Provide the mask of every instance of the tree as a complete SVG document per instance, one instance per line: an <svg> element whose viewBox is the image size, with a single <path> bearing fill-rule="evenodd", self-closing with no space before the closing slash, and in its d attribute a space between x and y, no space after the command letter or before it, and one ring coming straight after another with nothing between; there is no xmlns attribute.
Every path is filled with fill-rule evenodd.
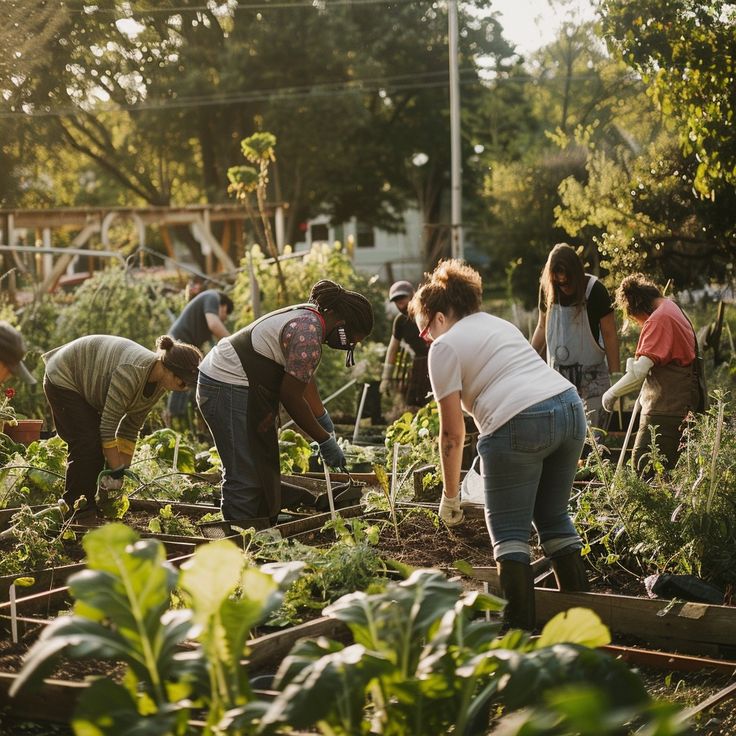
<svg viewBox="0 0 736 736"><path fill-rule="evenodd" d="M733 264L736 257L736 235L733 228L733 213L736 209L736 191L726 189L714 200L700 198L692 187L696 163L684 155L670 131L664 129L654 142L640 150L622 146L612 150L596 145L584 131L579 131L576 141L587 150L586 180L568 178L561 186L561 204L556 210L558 224L574 237L588 236L596 245L602 256L602 263L615 282L632 271L643 271L662 281L672 278L679 287L701 286L713 279L720 280L733 278Z"/></svg>
<svg viewBox="0 0 736 736"><path fill-rule="evenodd" d="M272 174L270 197L288 203L287 239L294 239L300 220L324 210L339 221L351 216L388 229L400 227L402 210L416 193L409 162L419 149L432 161L425 218L437 224L448 170L447 62L446 19L443 9L419 0L395 5L355 4L257 3L203 5L197 0L182 0L171 7L136 1L102 0L91 6L74 5L43 48L37 74L12 81L5 92L14 112L25 111L28 128L38 146L61 144L80 153L127 192L131 202L159 203L225 200L228 168L237 157L239 140L266 128L279 138L279 160ZM476 0L460 18L464 105L471 108L484 93L477 74L481 56L497 65L512 53L486 0ZM40 116L49 123L47 128L35 127ZM463 155L473 155L466 140Z"/></svg>
<svg viewBox="0 0 736 736"><path fill-rule="evenodd" d="M603 0L601 7L603 34L609 45L629 66L643 77L664 115L676 122L682 153L696 163L692 182L700 197L715 197L736 185L736 139L733 134L734 116L736 109L736 86L734 82L734 57L736 53L736 7L722 0Z"/></svg>

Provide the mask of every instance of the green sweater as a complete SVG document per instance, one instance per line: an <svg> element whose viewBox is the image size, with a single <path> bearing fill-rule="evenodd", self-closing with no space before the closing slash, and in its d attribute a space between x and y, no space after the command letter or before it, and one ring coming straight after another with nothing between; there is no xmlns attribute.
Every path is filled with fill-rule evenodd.
<svg viewBox="0 0 736 736"><path fill-rule="evenodd" d="M56 387L76 392L89 404L101 413L100 434L103 447L116 446L118 438L127 447L134 446L139 431L147 415L166 390L158 386L150 396L144 396L143 392L157 357L153 352L128 339L116 336L92 335L77 339L43 355L46 366L46 377Z"/></svg>

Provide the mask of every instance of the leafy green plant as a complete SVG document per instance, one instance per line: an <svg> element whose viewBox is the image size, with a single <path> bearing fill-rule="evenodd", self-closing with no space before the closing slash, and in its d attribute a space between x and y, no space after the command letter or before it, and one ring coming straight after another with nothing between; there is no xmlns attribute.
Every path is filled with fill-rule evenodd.
<svg viewBox="0 0 736 736"><path fill-rule="evenodd" d="M706 414L691 418L687 426L680 455L675 468L666 473L654 447L648 461L655 474L648 482L626 466L616 475L609 461L594 452L598 482L590 483L575 501L576 525L584 531L590 560L604 572L607 566L614 564L624 568L634 567L643 573L664 572L696 575L723 587L736 585L736 525L733 511L736 504L736 436L733 419L725 419L729 415L727 396L715 391L713 404Z"/></svg>
<svg viewBox="0 0 736 736"><path fill-rule="evenodd" d="M184 435L169 428L161 428L139 439L137 447L150 446L153 450L153 456L161 461L168 467L186 473L196 473L196 449L187 443ZM173 465L176 458L176 466Z"/></svg>
<svg viewBox="0 0 736 736"><path fill-rule="evenodd" d="M29 506L22 506L18 512L12 516L10 521L14 543L13 549L6 549L0 557L0 575L13 575L25 573L29 571L66 565L72 562L64 543L76 540L76 535L69 527L69 521L63 522L58 507L52 507L42 514L35 513Z"/></svg>
<svg viewBox="0 0 736 736"><path fill-rule="evenodd" d="M285 594L282 605L271 617L267 623L276 626L292 625L302 622L306 617L346 593L356 590L369 590L385 585L386 566L380 557L376 547L380 532L379 526L360 519L345 519L338 515L335 520L326 523L322 531L335 531L336 541L325 547L305 545L296 540L286 540L261 532L252 538L251 551L259 560L277 561L281 562L299 560L305 565L302 573Z"/></svg>
<svg viewBox="0 0 736 736"><path fill-rule="evenodd" d="M187 722L195 706L207 712L206 736L215 735L214 725L229 708L246 703L253 696L239 658L247 654L247 639L252 628L279 605L281 590L298 571L300 565L271 566L267 571L247 567L242 553L226 539L199 548L180 574L166 559L163 545L155 540L141 540L134 531L120 524L110 524L86 534L83 544L87 555L87 569L70 577L69 586L76 600L73 614L58 618L46 628L30 651L11 693L36 682L51 670L58 658L118 660L127 666L122 684L101 676L80 697L72 723L77 733L94 733L110 736L122 733L183 735L188 732ZM169 611L171 597L179 583L189 607ZM186 639L199 640L202 648L184 653L177 646ZM239 600L231 598L236 589L242 591Z"/></svg>
<svg viewBox="0 0 736 736"><path fill-rule="evenodd" d="M197 532L193 523L187 518L174 513L170 504L166 504L163 508L160 509L157 516L149 521L148 525L148 529L155 533L179 536L196 536Z"/></svg>
<svg viewBox="0 0 736 736"><path fill-rule="evenodd" d="M410 454L400 456L400 468L404 469L408 466L416 463L439 466L439 452L438 448L439 426L439 415L437 403L433 400L413 413L406 412L387 428L385 443L389 452L395 444L411 447Z"/></svg>
<svg viewBox="0 0 736 736"><path fill-rule="evenodd" d="M550 620L537 643L515 630L498 639L500 624L473 618L478 612L502 609L503 601L487 594L464 591L435 570L417 570L404 582L389 585L384 592L371 595L358 592L345 596L323 612L347 624L355 641L351 646L325 639L297 644L281 665L275 682L280 694L260 717L260 733L276 733L288 723L292 728L315 728L321 733L336 736L375 733L391 735L429 733L479 734L488 732L488 709L494 704L513 710L538 702L545 692L566 683L594 683L608 694L613 705L640 708L649 701L642 683L625 665L592 648L610 641L610 635L593 612L575 608ZM237 726L239 715L247 716L248 708L232 712L227 722Z"/></svg>
<svg viewBox="0 0 736 736"><path fill-rule="evenodd" d="M33 442L27 447L10 441L1 443L3 448L7 448L8 454L5 464L0 470L0 507L10 508L24 504L35 505L54 503L63 492L67 455L67 443L58 437Z"/></svg>
<svg viewBox="0 0 736 736"><path fill-rule="evenodd" d="M161 282L146 275L136 274L118 267L111 267L95 274L76 289L73 301L63 307L62 316L58 321L51 345L60 345L82 336L92 334L113 334L128 338L149 349L153 349L156 338L168 331L171 321L169 309L170 301L165 293Z"/></svg>
<svg viewBox="0 0 736 736"><path fill-rule="evenodd" d="M309 460L313 452L311 444L302 434L291 429L280 430L279 437L280 463L280 472L283 474L291 474L295 472L306 472L309 467Z"/></svg>

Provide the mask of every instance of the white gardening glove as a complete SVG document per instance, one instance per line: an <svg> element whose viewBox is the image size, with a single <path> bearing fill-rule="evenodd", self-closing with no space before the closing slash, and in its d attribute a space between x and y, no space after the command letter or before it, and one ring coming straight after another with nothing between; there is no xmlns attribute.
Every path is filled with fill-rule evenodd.
<svg viewBox="0 0 736 736"><path fill-rule="evenodd" d="M447 496L443 493L439 508L439 516L448 527L456 526L462 522L465 517L460 505L461 501L459 494L451 498Z"/></svg>
<svg viewBox="0 0 736 736"><path fill-rule="evenodd" d="M123 484L123 478L115 478L109 475L101 477L99 485L101 490L108 491L116 491L121 489Z"/></svg>
<svg viewBox="0 0 736 736"><path fill-rule="evenodd" d="M380 394L389 397L393 390L393 382L392 378L394 366L391 364L384 364L382 372L381 383L380 381L379 390Z"/></svg>
<svg viewBox="0 0 736 736"><path fill-rule="evenodd" d="M612 389L608 389L602 396L602 405L605 410L610 413L614 411L616 404L619 399L613 392Z"/></svg>

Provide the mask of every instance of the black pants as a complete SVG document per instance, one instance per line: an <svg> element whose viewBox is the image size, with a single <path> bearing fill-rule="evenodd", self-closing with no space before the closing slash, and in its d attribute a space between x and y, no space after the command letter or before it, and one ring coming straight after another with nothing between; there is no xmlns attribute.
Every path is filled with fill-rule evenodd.
<svg viewBox="0 0 736 736"><path fill-rule="evenodd" d="M89 506L94 506L97 478L105 463L99 430L101 414L74 391L57 387L44 378L43 388L51 408L57 434L68 443L68 460L65 479L65 492L63 497L71 509L81 496L86 496Z"/></svg>

